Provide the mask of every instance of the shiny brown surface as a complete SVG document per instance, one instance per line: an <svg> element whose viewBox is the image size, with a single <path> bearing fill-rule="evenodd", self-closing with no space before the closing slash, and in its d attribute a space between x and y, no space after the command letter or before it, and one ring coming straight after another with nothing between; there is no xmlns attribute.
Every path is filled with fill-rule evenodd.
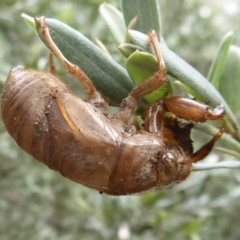
<svg viewBox="0 0 240 240"><path fill-rule="evenodd" d="M167 111L173 112L176 115L182 118L198 122L204 122L207 120L216 120L221 118L224 117L224 109L222 105L218 105L214 110L212 110L206 105L202 103L197 102L191 99L175 96L173 97L164 99L164 105Z"/></svg>

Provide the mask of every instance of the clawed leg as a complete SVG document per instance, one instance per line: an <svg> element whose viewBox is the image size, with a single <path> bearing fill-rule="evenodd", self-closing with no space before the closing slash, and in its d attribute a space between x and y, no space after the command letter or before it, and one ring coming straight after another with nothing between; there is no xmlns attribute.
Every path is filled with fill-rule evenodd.
<svg viewBox="0 0 240 240"><path fill-rule="evenodd" d="M224 131L224 130L222 127L219 132L207 143L196 152L192 155L191 159L193 163L197 162L201 160L207 156L211 151L214 146L215 142L218 141L219 138L223 135Z"/></svg>
<svg viewBox="0 0 240 240"><path fill-rule="evenodd" d="M69 72L71 74L77 78L81 83L82 84L85 91L87 92L88 96L88 101L95 105L99 107L105 108L107 104L106 103L99 92L98 92L89 78L78 66L73 64L66 59L58 48L53 41L50 35L49 30L45 23L45 19L46 18L42 17L41 18L37 20L39 22L40 26L40 32L42 37L44 38L46 43L52 52L59 60ZM50 65L54 62L50 58ZM57 70L55 70L51 68L51 72L55 72Z"/></svg>
<svg viewBox="0 0 240 240"><path fill-rule="evenodd" d="M214 109L213 110L208 106L202 103L200 103L192 99L183 97L173 96L175 97L165 98L163 100L165 110L173 113L179 117L189 120L197 122L204 122L207 120L216 120L224 117L224 109L223 105L219 105Z"/></svg>
<svg viewBox="0 0 240 240"><path fill-rule="evenodd" d="M151 93L155 91L165 83L167 79L167 74L166 76L167 71L163 58L162 52L159 46L157 35L156 31L151 31L149 35L149 38L150 42L154 49L158 62L158 70L153 76L142 83L136 87L130 92L129 97L132 97L138 100L146 95Z"/></svg>
<svg viewBox="0 0 240 240"><path fill-rule="evenodd" d="M128 96L124 99L120 106L120 108L119 112L114 115L114 117L121 120L124 125L130 126L133 124L135 115L137 109L137 105L139 100L140 99L146 95L151 93L159 88L165 83L167 79L167 75L166 74L167 72L160 47L158 41L157 34L155 31L151 31L149 35L150 44L153 46L158 62L159 68L158 66L158 71L151 77L139 85L132 89L132 90Z"/></svg>
<svg viewBox="0 0 240 240"><path fill-rule="evenodd" d="M53 57L53 53L50 53L49 56L49 64L51 75L52 73L55 77L57 74L57 72L56 67L54 63Z"/></svg>
<svg viewBox="0 0 240 240"><path fill-rule="evenodd" d="M145 130L151 133L159 133L161 136L162 132L164 121L163 122L165 111L163 107L163 102L161 101L158 102L150 105L147 110L145 116L144 126L144 130Z"/></svg>

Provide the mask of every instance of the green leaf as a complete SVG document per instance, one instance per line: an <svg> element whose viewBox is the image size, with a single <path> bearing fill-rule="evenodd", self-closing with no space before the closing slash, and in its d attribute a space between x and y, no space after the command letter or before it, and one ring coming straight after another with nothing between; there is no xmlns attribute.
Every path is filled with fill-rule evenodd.
<svg viewBox="0 0 240 240"><path fill-rule="evenodd" d="M233 138L230 134L226 133L224 133L220 139L219 142L221 142L226 147L233 150L233 151L240 152L240 142ZM208 124L205 124L199 123L195 125L195 129L196 129L200 131L208 134L212 136L216 134L220 130L215 127Z"/></svg>
<svg viewBox="0 0 240 240"><path fill-rule="evenodd" d="M188 86L189 85L184 84L178 80L174 81L174 84L178 85L180 87L185 90L185 91L189 93L195 98L202 102L206 101L204 100L206 99L202 98L202 96L194 90Z"/></svg>
<svg viewBox="0 0 240 240"><path fill-rule="evenodd" d="M136 85L138 85L149 78L155 73L158 71L158 62L156 58L151 54L144 52L140 52L137 50L127 59L126 66L128 72L130 76ZM164 84L160 89L144 97L146 99L150 102L154 102L163 97L168 91L169 84L167 85Z"/></svg>
<svg viewBox="0 0 240 240"><path fill-rule="evenodd" d="M46 20L46 24L48 27L52 38L54 42L66 58L71 62L79 66L88 76L93 82L96 87L102 94L110 99L113 103L117 104L121 103L122 99L126 97L133 87L134 85L125 69L107 56L87 38L77 31L68 26L67 25L56 20L47 18ZM41 34L39 31L39 21L37 18L36 25L40 39L45 43L43 38L41 38Z"/></svg>
<svg viewBox="0 0 240 240"><path fill-rule="evenodd" d="M227 130L232 131L232 128L227 126L229 125L233 126L234 131L232 133L237 135L238 138L239 134L239 129L237 121L233 113L228 105L224 99L211 83L195 69L182 59L163 44L160 44L162 52L163 52L164 60L168 70L168 74L172 75L174 77L191 88L199 94L200 94L205 101L205 103L213 107L217 106L221 103L224 106L227 116L226 120L228 124L226 124ZM148 36L137 31L133 30L128 30L129 36L134 43L140 46L149 51L150 51L149 46Z"/></svg>
<svg viewBox="0 0 240 240"><path fill-rule="evenodd" d="M118 45L124 42L124 40L126 33L126 29L124 23L123 15L122 14L118 9L111 5L106 3L102 3L104 4L101 4L99 10L101 15L105 21L115 41Z"/></svg>
<svg viewBox="0 0 240 240"><path fill-rule="evenodd" d="M137 22L134 28L134 29L139 31L143 33L147 33L152 29L156 31L161 34L161 28L162 30L161 23L160 6L158 0L121 0L121 4L122 10L124 16L126 28L133 18L137 16Z"/></svg>
<svg viewBox="0 0 240 240"><path fill-rule="evenodd" d="M236 151L228 149L229 148L218 147L214 147L214 150L218 150L216 151L220 152L224 154L227 154L233 156L238 159L240 160L240 153Z"/></svg>
<svg viewBox="0 0 240 240"><path fill-rule="evenodd" d="M220 92L235 114L240 110L239 98L240 86L240 47L234 46L230 46L229 52L226 61L225 65L219 80L219 90Z"/></svg>
<svg viewBox="0 0 240 240"><path fill-rule="evenodd" d="M24 19L28 26L35 32L36 32L35 23L34 18L28 15L23 13L22 15L21 13L21 15Z"/></svg>
<svg viewBox="0 0 240 240"><path fill-rule="evenodd" d="M192 170L195 171L202 171L216 169L222 168L223 170L223 168L232 169L239 169L240 167L240 162L238 161L225 161L223 162L211 164L210 163L204 164L194 164Z"/></svg>
<svg viewBox="0 0 240 240"><path fill-rule="evenodd" d="M104 45L99 39L95 38L95 43L108 57L112 58L112 57L105 45Z"/></svg>
<svg viewBox="0 0 240 240"><path fill-rule="evenodd" d="M152 76L153 74L157 72L158 68L158 63L156 57L155 57L151 54L144 52L140 52L137 50L127 59L126 64L126 68L130 76L136 85L140 84L141 83L145 80Z"/></svg>
<svg viewBox="0 0 240 240"><path fill-rule="evenodd" d="M219 79L222 73L227 57L230 45L231 45L233 38L233 32L231 31L226 34L220 44L218 49L217 54L214 60L213 61L209 71L208 77L207 77L210 82L217 88L218 88L219 83Z"/></svg>
<svg viewBox="0 0 240 240"><path fill-rule="evenodd" d="M127 58L137 50L141 51L145 51L144 49L136 45L128 43L122 43L124 44L120 44L118 47L119 50L123 56Z"/></svg>

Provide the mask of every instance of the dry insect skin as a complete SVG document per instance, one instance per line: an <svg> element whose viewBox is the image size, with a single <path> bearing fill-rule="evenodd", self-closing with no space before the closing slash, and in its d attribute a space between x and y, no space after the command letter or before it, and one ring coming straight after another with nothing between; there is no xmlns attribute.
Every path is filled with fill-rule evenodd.
<svg viewBox="0 0 240 240"><path fill-rule="evenodd" d="M166 81L166 67L158 44L157 35L153 30L149 35L149 40L155 51L159 65L159 69L153 76L134 88L122 102L118 112L112 115L107 115L107 104L85 73L77 66L68 61L54 44L43 17L39 19L41 33L51 50L69 72L79 80L88 94L88 99L85 101L75 96L62 81L52 74L31 70L26 70L20 66L13 68L10 72L3 90L2 99L2 115L7 130L21 148L38 160L44 163L50 168L60 172L64 176L76 182L105 193L113 195L141 194L147 192L160 189L174 182L181 182L189 176L192 168L192 163L196 162L208 155L216 141L223 135L223 128L207 143L194 154L190 135L193 124L188 124L184 127L179 126L177 118L169 118L165 116L165 111L170 111L183 118L198 121L215 120L223 117L224 112L223 107L219 106L213 111L206 105L180 97L164 98L148 106L146 110L143 129L137 129L134 119L139 99L156 90Z"/></svg>

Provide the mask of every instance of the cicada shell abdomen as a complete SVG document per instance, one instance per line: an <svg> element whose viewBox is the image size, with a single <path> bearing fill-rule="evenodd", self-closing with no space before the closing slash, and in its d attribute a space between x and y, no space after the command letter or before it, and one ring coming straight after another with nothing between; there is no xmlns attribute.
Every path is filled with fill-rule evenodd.
<svg viewBox="0 0 240 240"><path fill-rule="evenodd" d="M21 67L15 67L10 72L4 87L2 94L2 116L7 130L21 148L38 160L44 163L68 178L89 187L102 191L108 189L109 176L113 170L118 152L114 151L114 138L118 135L106 118L101 112L97 112L94 106L74 96L65 84L52 74L33 70L26 70ZM100 128L103 124L107 124L105 128ZM107 134L112 132L112 136Z"/></svg>
<svg viewBox="0 0 240 240"><path fill-rule="evenodd" d="M70 92L66 85L50 73L40 72L33 70L26 70L19 66L17 66L11 70L6 81L2 94L2 117L9 134L14 138L18 145L28 153L41 161L45 162L49 167L54 168L54 163L47 162L53 149L51 138L51 132L46 115L49 110L53 108L55 95L60 92Z"/></svg>
<svg viewBox="0 0 240 240"><path fill-rule="evenodd" d="M38 160L44 163L54 170L60 170L61 160L68 151L63 152L64 147L69 148L66 144L69 140L74 146L74 138L72 135L71 130L60 113L56 101L56 96L62 93L69 93L71 92L64 83L50 73L41 72L33 70L26 70L19 66L12 69L5 84L2 95L2 118L9 133L20 147ZM54 136L54 128L60 129L64 133L64 137L58 134Z"/></svg>

